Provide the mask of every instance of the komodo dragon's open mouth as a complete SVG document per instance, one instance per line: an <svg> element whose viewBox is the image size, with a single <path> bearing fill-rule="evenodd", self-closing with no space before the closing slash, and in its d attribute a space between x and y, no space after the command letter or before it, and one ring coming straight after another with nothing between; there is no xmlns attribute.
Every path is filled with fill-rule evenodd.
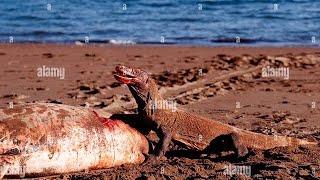
<svg viewBox="0 0 320 180"><path fill-rule="evenodd" d="M132 84L130 85L137 84L143 82L144 82L144 75L142 74L146 73L138 68L130 68L125 66L121 66L119 65L115 67L116 72L114 75L115 79L119 81L120 82L127 84Z"/></svg>
<svg viewBox="0 0 320 180"><path fill-rule="evenodd" d="M114 75L115 79L119 81L120 82L127 84L134 84L135 80L133 79L137 79L137 76L133 74L132 69L124 66L117 66L115 67L116 73Z"/></svg>

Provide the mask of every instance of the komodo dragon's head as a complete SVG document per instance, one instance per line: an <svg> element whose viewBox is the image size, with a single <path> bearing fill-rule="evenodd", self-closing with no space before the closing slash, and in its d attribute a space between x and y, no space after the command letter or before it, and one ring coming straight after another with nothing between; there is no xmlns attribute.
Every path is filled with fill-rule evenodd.
<svg viewBox="0 0 320 180"><path fill-rule="evenodd" d="M119 65L115 67L116 72L114 75L115 79L122 83L127 84L130 90L138 105L138 111L140 112L144 110L145 110L149 100L162 99L158 92L158 90L156 84L153 79L152 79L148 73L138 68L132 68Z"/></svg>
<svg viewBox="0 0 320 180"><path fill-rule="evenodd" d="M147 82L149 78L149 74L146 72L138 68L132 68L118 65L118 66L115 67L116 73L117 74L114 74L115 79L122 83L134 86L146 86Z"/></svg>

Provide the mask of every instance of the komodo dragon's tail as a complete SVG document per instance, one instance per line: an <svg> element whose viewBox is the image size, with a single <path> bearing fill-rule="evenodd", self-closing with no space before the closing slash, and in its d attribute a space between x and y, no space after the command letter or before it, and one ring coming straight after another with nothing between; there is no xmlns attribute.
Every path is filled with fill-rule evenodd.
<svg viewBox="0 0 320 180"><path fill-rule="evenodd" d="M239 133L241 141L245 145L250 148L263 149L270 149L276 147L290 146L309 145L316 145L319 143L317 142L312 142L307 140L299 139L291 137L283 136L275 136L260 134L248 131L241 131L243 132Z"/></svg>

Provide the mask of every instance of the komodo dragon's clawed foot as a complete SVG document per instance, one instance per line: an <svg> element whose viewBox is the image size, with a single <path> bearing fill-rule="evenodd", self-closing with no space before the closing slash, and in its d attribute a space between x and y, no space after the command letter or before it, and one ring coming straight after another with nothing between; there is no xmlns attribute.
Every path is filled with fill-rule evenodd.
<svg viewBox="0 0 320 180"><path fill-rule="evenodd" d="M146 160L142 163L143 167L145 165L152 164L158 161L160 158L157 156L150 154L151 155L147 156Z"/></svg>
<svg viewBox="0 0 320 180"><path fill-rule="evenodd" d="M234 148L234 150L238 158L240 158L246 156L249 152L246 146L241 143L240 136L236 133L232 133L230 134Z"/></svg>
<svg viewBox="0 0 320 180"><path fill-rule="evenodd" d="M243 144L241 141L240 136L236 133L230 133L232 134L227 134L216 137L215 139L211 141L209 146L202 152L204 153L208 153L212 154L213 153L217 155L219 156L217 157L222 157L222 152L229 151L234 151L234 152L238 159L239 158L245 157L249 152L247 148Z"/></svg>

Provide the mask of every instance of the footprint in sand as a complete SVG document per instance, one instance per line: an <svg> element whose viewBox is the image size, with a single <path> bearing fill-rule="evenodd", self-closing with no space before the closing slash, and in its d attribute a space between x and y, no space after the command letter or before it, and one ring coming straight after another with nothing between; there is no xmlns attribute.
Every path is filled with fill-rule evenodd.
<svg viewBox="0 0 320 180"><path fill-rule="evenodd" d="M92 54L86 53L85 56L88 57L95 57L96 56L93 52Z"/></svg>
<svg viewBox="0 0 320 180"><path fill-rule="evenodd" d="M11 99L20 100L29 98L30 96L25 95L21 94L20 95L14 94L10 94L8 95L4 95L3 98L7 98Z"/></svg>
<svg viewBox="0 0 320 180"><path fill-rule="evenodd" d="M48 103L60 104L64 104L59 100L50 100L49 98Z"/></svg>
<svg viewBox="0 0 320 180"><path fill-rule="evenodd" d="M204 74L208 73L209 70L206 68L201 68L195 67L191 69L190 69L174 71L165 71L158 75L153 75L153 77L160 86L167 86L172 87L175 85L179 85L179 86L199 80L202 76ZM202 75L199 74L199 69L201 69L202 73Z"/></svg>
<svg viewBox="0 0 320 180"><path fill-rule="evenodd" d="M92 89L87 85L82 85L78 88L80 89L78 90L85 91Z"/></svg>
<svg viewBox="0 0 320 180"><path fill-rule="evenodd" d="M122 84L118 82L114 82L108 86L111 88L113 88L120 87Z"/></svg>
<svg viewBox="0 0 320 180"><path fill-rule="evenodd" d="M53 54L49 53L43 53L42 55L47 58L53 58L55 56Z"/></svg>

